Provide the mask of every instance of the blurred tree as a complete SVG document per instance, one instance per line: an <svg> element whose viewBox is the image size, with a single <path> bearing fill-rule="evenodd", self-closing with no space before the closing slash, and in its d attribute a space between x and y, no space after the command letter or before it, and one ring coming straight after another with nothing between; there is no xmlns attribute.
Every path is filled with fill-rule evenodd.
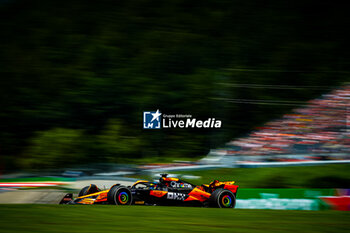
<svg viewBox="0 0 350 233"><path fill-rule="evenodd" d="M96 141L102 152L107 161L114 162L122 162L124 158L128 158L128 156L133 155L133 157L139 157L141 144L139 137L127 136L123 133L122 123L116 119L112 119L108 121L108 122L104 130L98 135Z"/></svg>
<svg viewBox="0 0 350 233"><path fill-rule="evenodd" d="M137 158L146 154L161 156L196 156L206 154L211 148L220 146L234 137L244 135L258 126L295 108L297 104L275 105L245 103L230 101L234 99L273 100L302 103L348 81L350 62L349 37L344 31L349 22L347 8L329 1L249 1L205 0L197 1L175 0L162 1L132 0L104 0L92 3L80 0L66 2L55 0L49 1L19 0L0 5L0 110L0 155L5 169L11 170L17 167L14 157L28 162L28 158L22 155L34 152L39 148L38 138L44 137L43 132L48 132L53 139L56 128L69 129L84 136L82 151L71 156L72 161L81 156L88 158L92 161L108 157L117 160L122 157ZM165 113L186 113L202 119L210 117L220 118L224 123L221 130L163 130L159 132L142 131L142 111L159 109ZM234 85L241 84L293 85L300 88L282 90ZM32 158L32 162L45 163L45 155ZM56 158L49 164L64 165ZM321 86L311 89L307 86Z"/></svg>
<svg viewBox="0 0 350 233"><path fill-rule="evenodd" d="M81 130L76 130L59 128L55 128L47 131L38 132L35 137L31 139L30 144L24 154L24 158L21 160L19 162L23 168L30 169L50 169L63 167L82 162L84 158L84 138Z"/></svg>

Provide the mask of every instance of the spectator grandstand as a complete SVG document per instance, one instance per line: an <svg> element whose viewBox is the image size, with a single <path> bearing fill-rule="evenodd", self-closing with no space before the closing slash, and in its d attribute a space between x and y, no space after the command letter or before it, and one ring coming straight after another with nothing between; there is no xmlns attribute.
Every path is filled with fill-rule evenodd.
<svg viewBox="0 0 350 233"><path fill-rule="evenodd" d="M254 161L256 157L260 161L289 161L312 160L349 159L350 153L350 119L349 114L350 106L350 85L346 85L327 94L322 95L320 98L309 101L305 107L295 109L289 114L284 115L281 119L274 120L268 123L252 132L246 137L238 138L227 143L225 149L216 150L212 150L210 155L216 155L235 156L241 160Z"/></svg>

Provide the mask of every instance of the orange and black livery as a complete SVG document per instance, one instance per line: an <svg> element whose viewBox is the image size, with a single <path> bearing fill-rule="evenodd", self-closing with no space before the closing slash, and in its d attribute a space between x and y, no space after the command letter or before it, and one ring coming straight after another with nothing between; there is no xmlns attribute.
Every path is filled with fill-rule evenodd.
<svg viewBox="0 0 350 233"><path fill-rule="evenodd" d="M78 197L74 199L72 194L68 194L61 200L60 204L102 204L125 205L165 205L198 206L207 207L230 208L234 208L235 206L238 188L234 181L228 181L222 182L215 180L209 184L205 184L198 186L174 177L167 177L167 174L162 174L158 182L152 182L144 180L140 180L136 182L131 186L126 187L118 184L113 185L109 190L100 190L97 186L92 184L83 188L79 193Z"/></svg>

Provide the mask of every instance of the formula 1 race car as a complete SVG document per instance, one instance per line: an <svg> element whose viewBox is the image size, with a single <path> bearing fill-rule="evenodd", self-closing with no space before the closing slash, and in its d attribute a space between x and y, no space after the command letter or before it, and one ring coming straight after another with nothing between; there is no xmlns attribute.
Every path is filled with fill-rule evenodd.
<svg viewBox="0 0 350 233"><path fill-rule="evenodd" d="M162 174L158 182L151 182L143 180L140 180L136 182L131 186L126 187L119 184L113 185L110 189L101 191L97 186L92 184L83 188L79 193L78 198L73 199L73 194L66 194L64 198L61 200L60 204L101 204L124 205L165 205L169 206L173 205L186 206L218 207L219 208L234 208L235 206L238 186L234 185L234 181L219 182L218 180L215 180L208 185L204 184L200 186L196 186L190 183L184 181L177 178L167 177L167 174Z"/></svg>

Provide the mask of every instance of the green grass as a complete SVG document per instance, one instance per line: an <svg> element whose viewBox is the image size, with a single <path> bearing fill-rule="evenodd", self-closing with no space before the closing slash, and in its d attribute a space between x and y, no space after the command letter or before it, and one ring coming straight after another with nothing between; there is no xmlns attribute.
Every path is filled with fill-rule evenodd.
<svg viewBox="0 0 350 233"><path fill-rule="evenodd" d="M215 179L222 180L235 180L241 188L350 188L350 164L340 164L338 165L310 166L281 167L265 168L230 168L206 170L171 172L172 173L179 174L179 176L188 174L202 177L199 179L185 179L196 184L208 183ZM154 179L154 177L143 177L138 178L143 178Z"/></svg>
<svg viewBox="0 0 350 233"><path fill-rule="evenodd" d="M328 211L290 211L268 210L244 210L174 207L132 206L69 206L47 205L0 205L0 220L1 232L33 232L37 233L44 232L120 232L265 232L335 232L339 233L344 232L349 232L350 228L350 212Z"/></svg>

